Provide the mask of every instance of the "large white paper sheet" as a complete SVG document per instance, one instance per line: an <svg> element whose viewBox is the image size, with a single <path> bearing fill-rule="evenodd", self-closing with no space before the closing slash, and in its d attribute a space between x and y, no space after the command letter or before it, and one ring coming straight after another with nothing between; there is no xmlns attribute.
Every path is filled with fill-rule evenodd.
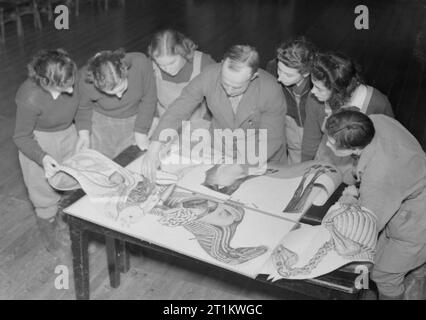
<svg viewBox="0 0 426 320"><path fill-rule="evenodd" d="M284 236L280 244L276 247L260 273L268 274L274 280L283 278L290 279L303 279L314 278L328 273L341 267L346 264L357 261L373 262L377 238L376 219L375 215L366 209L356 205L337 203L330 208L321 225L315 226L300 224L298 229L293 230Z"/></svg>
<svg viewBox="0 0 426 320"><path fill-rule="evenodd" d="M358 207L348 207L337 204L330 209L321 226L313 227L297 223L299 219L312 203L322 197L319 202L325 201L334 190L338 176L331 166L315 163L299 167L275 170L276 175L252 176L240 180L235 188L216 191L206 186L206 172L212 165L171 165L167 169L178 177L177 185L173 179L165 185L152 184L139 174L141 170L141 157L124 168L89 150L86 154L80 154L61 168L79 181L89 194L64 210L69 214L205 262L251 277L261 273L269 274L271 278L303 279L316 277L334 270L347 263L355 261L371 261L374 253L375 243L374 232L375 224L374 215L366 210ZM110 198L110 193L120 189L124 187L116 203L114 194ZM94 164L99 162L101 172L93 171Z"/></svg>
<svg viewBox="0 0 426 320"><path fill-rule="evenodd" d="M98 206L92 202L85 196L71 206L65 209L67 213L134 237L209 263L251 277L255 277L270 255L272 251L282 238L286 234L294 227L295 223L249 210L244 210L244 217L236 227L235 233L228 245L232 248L236 249L240 248L253 247L258 250L259 256L245 262L237 264L232 260L227 263L219 261L207 253L201 246L192 232L187 229L183 226L178 226L172 227L163 225L159 223L160 217L153 214L148 214L144 216L136 223L123 225L107 217L103 211L102 206Z"/></svg>

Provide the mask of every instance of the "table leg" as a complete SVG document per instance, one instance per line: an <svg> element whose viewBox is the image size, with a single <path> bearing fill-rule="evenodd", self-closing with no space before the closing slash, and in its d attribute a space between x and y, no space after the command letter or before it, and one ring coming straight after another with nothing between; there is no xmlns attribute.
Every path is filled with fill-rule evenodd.
<svg viewBox="0 0 426 320"><path fill-rule="evenodd" d="M110 280L110 284L112 288L117 288L120 284L120 274L119 249L118 240L115 239L109 236L105 236L106 241L106 245L107 259L109 276Z"/></svg>
<svg viewBox="0 0 426 320"><path fill-rule="evenodd" d="M118 257L119 265L120 272L125 273L129 271L130 267L130 261L129 254L127 249L126 242L122 240L117 240L118 253Z"/></svg>
<svg viewBox="0 0 426 320"><path fill-rule="evenodd" d="M69 220L70 229L71 249L72 249L73 263L74 281L76 298L79 300L88 300L90 295L89 278L88 248L88 236L87 232L78 225L78 223L74 222L74 218Z"/></svg>

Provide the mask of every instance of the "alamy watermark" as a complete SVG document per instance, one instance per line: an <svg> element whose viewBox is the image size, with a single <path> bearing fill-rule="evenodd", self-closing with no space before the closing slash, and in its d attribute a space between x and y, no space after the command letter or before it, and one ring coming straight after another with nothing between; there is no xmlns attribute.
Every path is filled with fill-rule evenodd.
<svg viewBox="0 0 426 320"><path fill-rule="evenodd" d="M55 278L54 285L57 290L68 290L69 288L69 268L65 265L57 265L54 270L55 274L59 274Z"/></svg>
<svg viewBox="0 0 426 320"><path fill-rule="evenodd" d="M357 30L368 30L369 28L369 10L367 6L365 5L359 5L355 7L354 12L357 16L354 21L354 25Z"/></svg>
<svg viewBox="0 0 426 320"><path fill-rule="evenodd" d="M355 273L360 274L360 275L356 277L355 282L355 288L360 290L363 289L369 289L369 270L367 266L363 265L357 265L355 268Z"/></svg>
<svg viewBox="0 0 426 320"><path fill-rule="evenodd" d="M55 15L54 24L55 28L59 30L64 30L62 29L68 30L69 28L69 10L67 6L65 5L59 5L55 7L54 12L56 16Z"/></svg>
<svg viewBox="0 0 426 320"><path fill-rule="evenodd" d="M182 121L182 132L178 144L171 145L179 152L179 157L171 157L164 160L164 164L189 164L193 163L202 164L235 164L248 165L249 175L251 170L258 172L261 170L266 170L267 154L267 129L246 129L238 128L234 130L228 129L218 129L210 130L203 128L198 128L191 131L191 125L189 121ZM159 136L159 141L165 143L175 139L178 135L177 131L173 129L163 129Z"/></svg>

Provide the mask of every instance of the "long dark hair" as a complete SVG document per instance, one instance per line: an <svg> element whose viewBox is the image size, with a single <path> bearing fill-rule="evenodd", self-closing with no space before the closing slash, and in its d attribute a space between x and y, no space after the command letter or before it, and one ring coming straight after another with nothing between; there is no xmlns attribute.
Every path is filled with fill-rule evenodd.
<svg viewBox="0 0 426 320"><path fill-rule="evenodd" d="M327 102L334 111L338 109L346 103L350 98L352 94L359 85L363 83L360 75L359 68L352 60L342 54L332 53L317 53L313 60L311 71L311 76L313 80L321 81L324 83L325 87L331 90L331 97Z"/></svg>

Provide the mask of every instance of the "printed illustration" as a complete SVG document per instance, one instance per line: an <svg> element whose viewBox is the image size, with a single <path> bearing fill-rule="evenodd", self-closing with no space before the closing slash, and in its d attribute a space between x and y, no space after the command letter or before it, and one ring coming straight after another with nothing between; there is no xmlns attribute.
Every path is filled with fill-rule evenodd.
<svg viewBox="0 0 426 320"><path fill-rule="evenodd" d="M219 261L232 265L240 264L264 254L269 249L265 246L249 247L241 247L233 248L230 244L236 232L238 226L244 219L245 210L240 206L225 202L224 203L189 193L175 192L162 206L155 208L152 212L160 217L159 222L164 225L172 227L182 226L194 235L197 241L206 253Z"/></svg>
<svg viewBox="0 0 426 320"><path fill-rule="evenodd" d="M87 150L76 155L61 165L62 174L58 174L51 179L50 183L57 188L68 188L74 184L80 185L92 201L104 212L123 226L128 226L140 221L147 213L159 216L158 223L168 227L182 227L194 235L197 242L205 252L218 261L231 265L237 265L253 259L263 254L269 249L265 246L243 247L232 248L231 243L238 227L244 218L245 211L243 207L237 205L183 192L174 192L176 180L174 176L166 173L159 173L155 184L142 176L122 167L95 151ZM188 241L185 239L176 239L176 241Z"/></svg>
<svg viewBox="0 0 426 320"><path fill-rule="evenodd" d="M377 239L376 218L374 214L367 210L357 205L336 203L329 211L323 220L322 225L308 230L312 234L305 233L306 239L314 233L320 234L321 232L326 235L321 241L319 237L312 237L313 240L309 243L301 250L295 251L288 247L298 247L291 241L284 241L275 248L271 256L272 263L275 268L278 275L283 278L312 278L332 271L347 263L354 261L373 261ZM323 261L332 253L336 253L333 257L327 261ZM321 271L316 270L322 262ZM300 259L302 255L304 263L300 263ZM317 249L312 248L317 245ZM272 275L276 272L271 272Z"/></svg>
<svg viewBox="0 0 426 320"><path fill-rule="evenodd" d="M91 201L102 206L104 212L108 216L123 223L133 223L137 221L161 200L160 196L165 187L161 185L174 184L177 179L173 175L161 174L159 180L154 183L140 175L122 167L98 152L93 150L86 150L75 155L63 163L60 167L60 171L56 175L49 179L49 183L58 190L66 190L75 189L81 187L89 197Z"/></svg>
<svg viewBox="0 0 426 320"><path fill-rule="evenodd" d="M319 187L327 192L327 188L322 184L317 182L317 179L322 175L328 173L336 173L337 171L333 167L325 165L321 165L317 164L319 165L314 165L308 168L305 172L300 183L294 193L294 195L283 212L292 213L299 213L303 210L312 191L314 187ZM310 176L310 180L308 179Z"/></svg>
<svg viewBox="0 0 426 320"><path fill-rule="evenodd" d="M228 186L221 186L215 183L214 184L215 179L215 175L217 175L221 165L216 165L206 171L206 176L204 181L202 185L214 191L219 192L226 195L232 195L236 191L237 191L241 184L250 179L258 177L258 175L249 175L242 178L238 179L232 184ZM276 169L267 169L265 174L273 173L277 171Z"/></svg>

